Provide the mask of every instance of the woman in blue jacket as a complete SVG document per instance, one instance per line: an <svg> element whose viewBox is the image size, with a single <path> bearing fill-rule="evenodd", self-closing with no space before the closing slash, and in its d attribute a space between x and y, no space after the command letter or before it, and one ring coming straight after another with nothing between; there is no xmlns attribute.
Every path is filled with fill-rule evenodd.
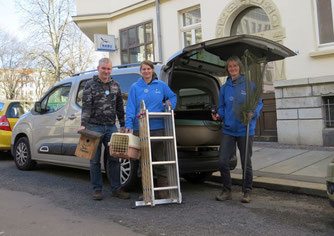
<svg viewBox="0 0 334 236"><path fill-rule="evenodd" d="M136 117L140 112L140 104L142 100L144 100L146 108L149 112L163 112L165 109L163 104L167 102L173 109L175 109L177 98L176 94L169 88L167 84L157 78L154 70L154 66L152 62L148 60L146 60L141 63L140 70L142 77L135 83L131 86L126 107L126 120L125 124L126 132L131 133L133 132L138 133L138 118ZM149 119L151 136L164 136L164 124L163 119ZM165 152L164 142L152 142L152 159L156 161L163 161ZM157 176L157 186L168 186L167 177L167 171L162 164L155 167L154 171ZM166 191L159 191L159 198L168 198Z"/></svg>
<svg viewBox="0 0 334 236"><path fill-rule="evenodd" d="M229 161L234 152L237 144L240 154L242 168L244 168L246 141L246 132L247 126L242 123L238 117L238 109L245 100L246 98L246 77L240 74L242 64L239 58L234 55L227 60L226 67L228 75L226 83L220 88L218 112L217 114L211 114L214 120L220 119L223 120L222 130L223 134L220 145L220 149L219 160L221 176L222 176L223 189L222 193L216 196L216 200L221 201L230 200L232 199L231 188L232 183L230 174ZM253 177L251 160L253 139L255 132L256 120L259 116L263 105L261 98L256 109L247 115L251 119L249 129L248 155L247 160L246 175L243 179L245 182L243 186L245 186L244 193L241 202L248 203L251 201L251 193L253 181Z"/></svg>

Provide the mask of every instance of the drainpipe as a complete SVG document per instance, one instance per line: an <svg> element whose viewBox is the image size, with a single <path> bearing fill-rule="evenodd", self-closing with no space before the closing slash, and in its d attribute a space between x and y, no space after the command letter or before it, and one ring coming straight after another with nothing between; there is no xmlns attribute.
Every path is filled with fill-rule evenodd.
<svg viewBox="0 0 334 236"><path fill-rule="evenodd" d="M163 55L162 54L162 42L161 37L162 39L161 33L160 16L160 5L159 0L156 0L156 10L157 26L158 42L159 61L162 62Z"/></svg>

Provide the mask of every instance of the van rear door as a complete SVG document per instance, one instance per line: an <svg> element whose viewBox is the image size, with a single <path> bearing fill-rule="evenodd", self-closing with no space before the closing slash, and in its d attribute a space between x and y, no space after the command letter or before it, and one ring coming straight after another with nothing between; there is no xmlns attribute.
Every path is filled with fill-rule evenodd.
<svg viewBox="0 0 334 236"><path fill-rule="evenodd" d="M247 49L258 58L266 57L268 61L272 61L281 60L287 57L296 55L293 51L282 45L271 40L256 36L250 35L237 35L234 36L219 38L192 45L184 48L184 49L174 54L168 61L164 70L166 71L173 67L196 68L213 75L220 76L225 75L225 61L231 56L235 56L242 57Z"/></svg>

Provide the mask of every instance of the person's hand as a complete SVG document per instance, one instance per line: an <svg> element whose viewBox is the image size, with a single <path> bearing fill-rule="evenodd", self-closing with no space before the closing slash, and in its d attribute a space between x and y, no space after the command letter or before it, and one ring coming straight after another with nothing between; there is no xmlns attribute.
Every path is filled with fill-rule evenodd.
<svg viewBox="0 0 334 236"><path fill-rule="evenodd" d="M172 108L172 105L169 99L168 101L167 99L167 103L170 108Z"/></svg>
<svg viewBox="0 0 334 236"><path fill-rule="evenodd" d="M253 117L253 115L250 111L248 114L248 118L250 121Z"/></svg>
<svg viewBox="0 0 334 236"><path fill-rule="evenodd" d="M215 113L217 114L211 113L212 119L215 121L219 119L220 118L219 114Z"/></svg>
<svg viewBox="0 0 334 236"><path fill-rule="evenodd" d="M126 130L125 127L120 127L119 133L120 132L121 133L125 133Z"/></svg>
<svg viewBox="0 0 334 236"><path fill-rule="evenodd" d="M78 131L84 130L85 128L85 126L80 126L78 129Z"/></svg>
<svg viewBox="0 0 334 236"><path fill-rule="evenodd" d="M133 133L133 130L131 129L125 129L125 133Z"/></svg>

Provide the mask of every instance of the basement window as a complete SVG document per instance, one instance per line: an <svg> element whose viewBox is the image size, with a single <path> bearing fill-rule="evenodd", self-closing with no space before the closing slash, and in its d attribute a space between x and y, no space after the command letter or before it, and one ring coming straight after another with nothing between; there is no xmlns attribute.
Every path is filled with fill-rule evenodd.
<svg viewBox="0 0 334 236"><path fill-rule="evenodd" d="M334 126L334 96L329 96L327 97L323 97L324 108L325 112L325 124L327 128L333 128Z"/></svg>

